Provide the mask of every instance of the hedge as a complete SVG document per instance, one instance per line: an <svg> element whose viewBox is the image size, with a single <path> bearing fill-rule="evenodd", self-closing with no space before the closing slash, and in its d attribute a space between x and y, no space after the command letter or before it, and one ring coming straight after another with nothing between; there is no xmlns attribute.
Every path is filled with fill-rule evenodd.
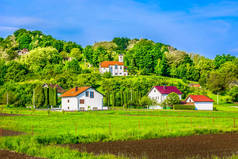
<svg viewBox="0 0 238 159"><path fill-rule="evenodd" d="M178 105L174 105L174 109L177 110L195 110L195 106L193 105L188 105L176 104Z"/></svg>

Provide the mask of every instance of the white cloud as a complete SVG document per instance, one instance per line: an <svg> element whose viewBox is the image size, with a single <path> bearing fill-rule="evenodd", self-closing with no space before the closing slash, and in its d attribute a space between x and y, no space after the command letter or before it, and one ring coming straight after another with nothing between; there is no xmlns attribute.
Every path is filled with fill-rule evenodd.
<svg viewBox="0 0 238 159"><path fill-rule="evenodd" d="M4 31L11 32L16 30L20 28L16 27L6 26L0 26L0 31Z"/></svg>
<svg viewBox="0 0 238 159"><path fill-rule="evenodd" d="M33 17L26 17L10 16L0 16L1 22L0 20L0 24L11 25L18 25L16 26L23 25L28 25L42 23L43 21L42 19Z"/></svg>
<svg viewBox="0 0 238 159"><path fill-rule="evenodd" d="M222 1L224 2L217 3L213 3L203 7L196 7L191 9L190 11L194 16L201 17L213 18L220 17L224 17L229 16L238 17L238 2L232 1Z"/></svg>

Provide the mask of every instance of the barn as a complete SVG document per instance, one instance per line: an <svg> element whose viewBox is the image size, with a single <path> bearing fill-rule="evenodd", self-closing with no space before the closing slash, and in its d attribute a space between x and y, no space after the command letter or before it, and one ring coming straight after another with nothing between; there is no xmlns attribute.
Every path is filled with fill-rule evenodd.
<svg viewBox="0 0 238 159"><path fill-rule="evenodd" d="M186 98L185 102L188 104L194 104L195 108L195 110L213 110L213 102L215 101L210 98L206 96L202 95L190 95Z"/></svg>
<svg viewBox="0 0 238 159"><path fill-rule="evenodd" d="M94 89L95 88L89 87L76 87L67 91L63 94L61 95L62 99L62 110L69 111L77 111L94 110L103 110L103 95L99 92Z"/></svg>

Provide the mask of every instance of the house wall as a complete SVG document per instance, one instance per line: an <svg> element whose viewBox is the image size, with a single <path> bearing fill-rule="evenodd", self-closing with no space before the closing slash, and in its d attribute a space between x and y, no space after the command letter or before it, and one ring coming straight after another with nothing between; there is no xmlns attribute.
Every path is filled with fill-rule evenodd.
<svg viewBox="0 0 238 159"><path fill-rule="evenodd" d="M62 97L62 110L71 111L88 110L93 110L93 108L97 108L97 110L103 110L103 95L98 92L94 89L92 88L90 88L86 91L82 93L76 97ZM90 91L94 92L94 98L90 98L90 92ZM80 99L82 99L84 100L84 104L80 104ZM87 97L86 98L86 93L87 91L89 92L89 96ZM69 99L69 103L68 101ZM90 105L90 109L89 107Z"/></svg>
<svg viewBox="0 0 238 159"><path fill-rule="evenodd" d="M148 96L152 99L155 99L157 102L158 103L160 104L167 98L168 94L162 94L155 88L151 88L153 89L149 92ZM182 100L181 95L178 95L181 101L181 98Z"/></svg>
<svg viewBox="0 0 238 159"><path fill-rule="evenodd" d="M198 110L213 110L213 102L195 102L194 105L195 105L195 109Z"/></svg>
<svg viewBox="0 0 238 159"><path fill-rule="evenodd" d="M73 111L78 111L78 101L77 97L62 97L62 110Z"/></svg>
<svg viewBox="0 0 238 159"><path fill-rule="evenodd" d="M163 97L161 93L155 88L152 88L148 95L149 97L149 98L153 99L157 101L157 103L162 103L165 97Z"/></svg>
<svg viewBox="0 0 238 159"><path fill-rule="evenodd" d="M186 103L193 103L195 102L191 99L193 98L188 97L186 101Z"/></svg>
<svg viewBox="0 0 238 159"><path fill-rule="evenodd" d="M99 73L111 72L112 76L126 76L129 74L125 71L124 70L124 66L118 65L117 66L117 70L115 65L110 65L109 68L105 68L100 66L99 71L101 72Z"/></svg>

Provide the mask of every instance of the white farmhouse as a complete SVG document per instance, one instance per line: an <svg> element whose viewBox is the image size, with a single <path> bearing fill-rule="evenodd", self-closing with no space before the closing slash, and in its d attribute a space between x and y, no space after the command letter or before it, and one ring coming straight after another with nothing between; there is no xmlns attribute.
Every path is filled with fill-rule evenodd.
<svg viewBox="0 0 238 159"><path fill-rule="evenodd" d="M103 110L103 96L101 93L90 87L76 87L67 91L63 94L61 95L62 99L62 110L69 111L75 111L94 110Z"/></svg>
<svg viewBox="0 0 238 159"><path fill-rule="evenodd" d="M149 98L156 100L158 104L160 104L165 100L168 95L169 94L173 92L178 94L178 95L181 101L181 97L182 93L177 87L173 86L154 86L150 91L148 94ZM153 106L149 109L162 109L162 107L160 106Z"/></svg>
<svg viewBox="0 0 238 159"><path fill-rule="evenodd" d="M202 95L189 95L186 99L186 101L185 99L186 104L194 104L195 108L195 110L213 110L213 102L215 101L206 96Z"/></svg>
<svg viewBox="0 0 238 159"><path fill-rule="evenodd" d="M123 55L119 55L119 61L104 61L100 63L99 68L100 73L110 72L112 75L113 76L127 76L128 74L127 69L124 65L123 60Z"/></svg>

